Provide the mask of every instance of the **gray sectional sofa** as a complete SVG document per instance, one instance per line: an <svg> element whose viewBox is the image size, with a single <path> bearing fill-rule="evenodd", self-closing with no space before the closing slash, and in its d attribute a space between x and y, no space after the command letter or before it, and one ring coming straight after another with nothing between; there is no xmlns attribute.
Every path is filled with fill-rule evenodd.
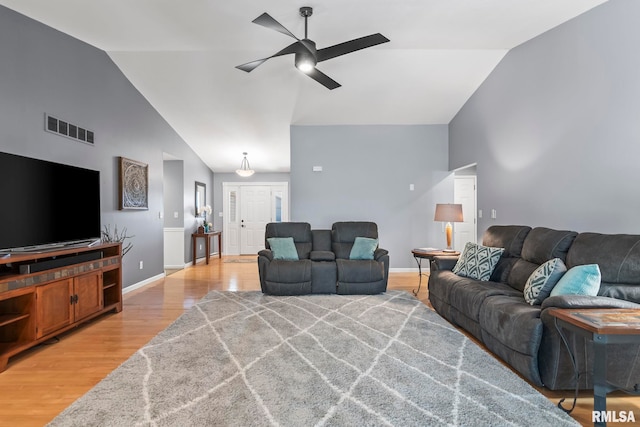
<svg viewBox="0 0 640 427"><path fill-rule="evenodd" d="M334 223L331 230L322 229L312 230L309 223L301 222L268 223L265 232L265 250L258 252L258 266L262 292L273 295L297 295L317 293L360 294L375 294L385 292L387 287L389 266L389 257L387 249L376 248L371 259L350 259L351 250L357 237L372 239L378 239L377 225L372 222L351 221ZM277 259L270 247L269 238L293 238L298 260Z"/></svg>
<svg viewBox="0 0 640 427"><path fill-rule="evenodd" d="M548 314L548 308L640 308L640 235L612 235L555 230L541 227L533 228L526 226L492 226L484 234L483 245L505 249L488 282L455 275L451 270L458 259L453 257L437 257L432 263L428 286L430 302L436 311L448 320L469 332L494 353L534 384L554 390L576 388L574 371L570 356L556 329L553 317ZM529 305L522 296L525 282L537 267L553 258L561 258L569 269L577 265L598 264L601 274L601 283L598 296L568 295L551 296L543 300L541 305ZM640 345L616 345L608 352L608 378L620 387L629 389L640 383ZM579 336L567 332L569 343L575 353L580 376L578 382L581 389L593 389L591 373L593 360L592 344Z"/></svg>

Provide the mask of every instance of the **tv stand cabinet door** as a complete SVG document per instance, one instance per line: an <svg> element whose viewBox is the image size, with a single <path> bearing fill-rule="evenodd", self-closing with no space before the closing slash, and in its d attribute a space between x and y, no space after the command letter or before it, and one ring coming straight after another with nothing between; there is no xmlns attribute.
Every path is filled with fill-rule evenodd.
<svg viewBox="0 0 640 427"><path fill-rule="evenodd" d="M74 321L79 321L103 309L102 275L101 271L96 273L92 273L77 277L74 280L75 301L74 308Z"/></svg>
<svg viewBox="0 0 640 427"><path fill-rule="evenodd" d="M36 338L40 338L71 324L73 321L73 307L72 303L73 287L73 279L65 279L45 285L36 287L37 309L37 327Z"/></svg>

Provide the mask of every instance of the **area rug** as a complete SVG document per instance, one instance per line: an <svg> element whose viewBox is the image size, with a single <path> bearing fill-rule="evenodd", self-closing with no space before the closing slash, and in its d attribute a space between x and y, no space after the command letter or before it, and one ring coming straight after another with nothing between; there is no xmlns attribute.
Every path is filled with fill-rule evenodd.
<svg viewBox="0 0 640 427"><path fill-rule="evenodd" d="M224 259L223 263L256 263L257 261L257 257L253 257L255 258L249 258L229 259Z"/></svg>
<svg viewBox="0 0 640 427"><path fill-rule="evenodd" d="M321 426L425 426L438 425L461 426L558 426L578 424L532 387L407 292L393 291L373 296L312 295L297 297L271 297L258 292L225 292L213 291L51 422L51 426Z"/></svg>

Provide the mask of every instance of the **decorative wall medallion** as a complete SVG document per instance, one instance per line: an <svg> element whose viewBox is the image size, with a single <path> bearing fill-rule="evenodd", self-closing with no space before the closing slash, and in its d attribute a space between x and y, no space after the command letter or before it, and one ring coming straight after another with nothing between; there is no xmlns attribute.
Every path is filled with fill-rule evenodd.
<svg viewBox="0 0 640 427"><path fill-rule="evenodd" d="M120 210L129 209L148 209L148 165L143 163L122 157L120 157L119 167L120 171L119 190L119 194Z"/></svg>

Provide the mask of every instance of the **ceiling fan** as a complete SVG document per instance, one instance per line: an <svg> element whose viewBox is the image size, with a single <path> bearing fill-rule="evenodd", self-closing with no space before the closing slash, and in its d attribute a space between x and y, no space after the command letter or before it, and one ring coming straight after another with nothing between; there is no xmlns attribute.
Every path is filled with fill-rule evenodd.
<svg viewBox="0 0 640 427"><path fill-rule="evenodd" d="M343 55L390 41L384 36L378 33L345 42L332 46L316 50L316 43L308 38L308 31L307 20L312 14L314 10L310 7L300 7L300 14L305 20L305 34L304 39L299 39L287 29L267 13L261 15L252 22L287 35L295 39L295 42L269 57L249 62L235 67L249 73L270 58L291 54L295 54L295 66L310 77L331 90L340 87L341 85L320 71L315 67L317 63Z"/></svg>

